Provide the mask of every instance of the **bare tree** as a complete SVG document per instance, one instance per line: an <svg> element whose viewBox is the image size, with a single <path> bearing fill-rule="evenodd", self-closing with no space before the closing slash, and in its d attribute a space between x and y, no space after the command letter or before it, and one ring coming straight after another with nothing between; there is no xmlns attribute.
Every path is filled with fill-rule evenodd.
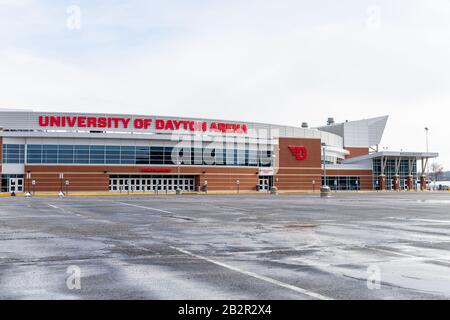
<svg viewBox="0 0 450 320"><path fill-rule="evenodd" d="M431 164L431 170L433 175L434 181L438 181L441 175L443 174L444 168L441 164L435 162Z"/></svg>

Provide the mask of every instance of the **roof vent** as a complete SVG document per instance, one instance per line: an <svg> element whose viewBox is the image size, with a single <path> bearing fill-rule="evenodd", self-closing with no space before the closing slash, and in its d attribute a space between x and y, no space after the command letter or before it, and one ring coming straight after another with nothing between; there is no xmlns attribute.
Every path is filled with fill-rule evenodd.
<svg viewBox="0 0 450 320"><path fill-rule="evenodd" d="M335 122L333 117L329 117L327 121L327 125L333 125Z"/></svg>
<svg viewBox="0 0 450 320"><path fill-rule="evenodd" d="M304 128L308 128L309 127L307 122L302 122L301 127Z"/></svg>

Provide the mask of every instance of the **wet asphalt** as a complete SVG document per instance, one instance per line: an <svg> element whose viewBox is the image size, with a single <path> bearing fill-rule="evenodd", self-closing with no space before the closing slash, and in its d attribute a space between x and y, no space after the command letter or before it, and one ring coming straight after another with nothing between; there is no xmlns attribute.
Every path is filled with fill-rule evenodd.
<svg viewBox="0 0 450 320"><path fill-rule="evenodd" d="M106 197L70 197L0 198L0 299L450 299L450 193L404 193L338 194L329 199L322 199L315 195L209 195ZM73 271L80 270L79 279Z"/></svg>

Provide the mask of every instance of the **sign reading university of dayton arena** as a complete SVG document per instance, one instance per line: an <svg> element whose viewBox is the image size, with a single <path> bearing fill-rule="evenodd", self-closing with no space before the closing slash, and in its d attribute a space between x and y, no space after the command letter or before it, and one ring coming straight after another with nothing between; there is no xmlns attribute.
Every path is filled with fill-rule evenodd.
<svg viewBox="0 0 450 320"><path fill-rule="evenodd" d="M51 128L79 128L83 129L86 128L91 130L100 129L108 129L143 130L168 132L173 131L188 131L207 132L224 133L247 134L248 129L246 124L218 122L214 121L203 121L176 119L157 118L132 116L133 117L86 115L38 115L38 123L40 127Z"/></svg>

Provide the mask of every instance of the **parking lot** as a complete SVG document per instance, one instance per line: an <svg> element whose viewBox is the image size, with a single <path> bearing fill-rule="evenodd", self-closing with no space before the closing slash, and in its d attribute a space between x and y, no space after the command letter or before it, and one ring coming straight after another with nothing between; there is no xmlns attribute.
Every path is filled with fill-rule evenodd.
<svg viewBox="0 0 450 320"><path fill-rule="evenodd" d="M450 193L406 193L335 194L331 199L322 199L315 195L210 195L103 197L70 197L0 198L0 299L283 299L450 299ZM75 280L73 270L80 271L79 283Z"/></svg>

